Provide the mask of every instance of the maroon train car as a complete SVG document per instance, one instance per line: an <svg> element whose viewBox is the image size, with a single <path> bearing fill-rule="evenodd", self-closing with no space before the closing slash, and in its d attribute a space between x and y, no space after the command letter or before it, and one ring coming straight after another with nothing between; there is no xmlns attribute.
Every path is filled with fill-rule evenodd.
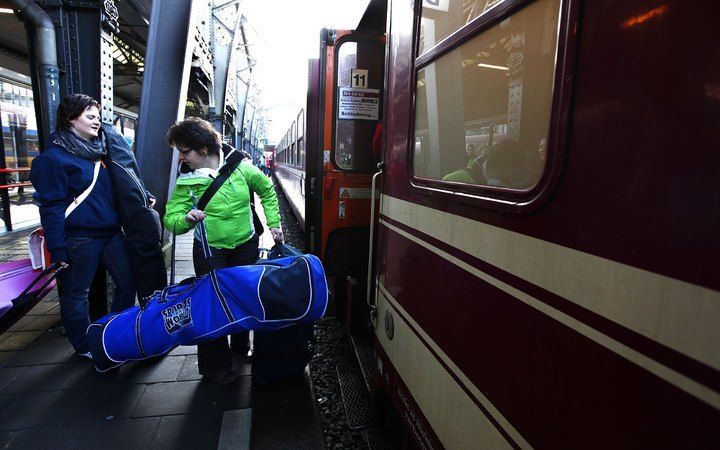
<svg viewBox="0 0 720 450"><path fill-rule="evenodd" d="M400 412L420 448L711 448L720 446L720 131L720 27L720 2L539 0L527 1L393 0L389 6L382 187L375 234L377 239L372 295L379 380Z"/></svg>

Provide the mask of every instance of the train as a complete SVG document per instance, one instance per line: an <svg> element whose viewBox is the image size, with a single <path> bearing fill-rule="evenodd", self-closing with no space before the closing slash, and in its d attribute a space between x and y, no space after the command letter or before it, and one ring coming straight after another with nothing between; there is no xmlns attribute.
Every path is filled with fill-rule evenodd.
<svg viewBox="0 0 720 450"><path fill-rule="evenodd" d="M359 360L370 361L369 391L389 399L403 421L410 448L708 448L720 446L720 185L720 136L715 127L720 116L720 33L712 18L720 16L720 2L698 1L690 8L681 1L477 0L372 0L356 30L322 30L318 60L310 60L307 104L277 148L275 174L305 232L307 247L327 264L336 312L344 317Z"/></svg>

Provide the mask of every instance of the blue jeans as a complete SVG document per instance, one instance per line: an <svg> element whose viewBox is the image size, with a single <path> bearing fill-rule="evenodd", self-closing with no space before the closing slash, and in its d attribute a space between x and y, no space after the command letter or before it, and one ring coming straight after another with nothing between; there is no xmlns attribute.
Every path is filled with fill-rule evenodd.
<svg viewBox="0 0 720 450"><path fill-rule="evenodd" d="M84 353L89 351L86 334L90 321L88 311L88 296L91 283L98 267L101 263L110 274L115 283L115 291L110 310L114 312L119 312L134 305L135 301L135 288L133 284L131 268L123 236L120 232L111 236L93 237L68 237L68 258L69 267L60 273L60 303L61 317L66 336L77 352Z"/></svg>

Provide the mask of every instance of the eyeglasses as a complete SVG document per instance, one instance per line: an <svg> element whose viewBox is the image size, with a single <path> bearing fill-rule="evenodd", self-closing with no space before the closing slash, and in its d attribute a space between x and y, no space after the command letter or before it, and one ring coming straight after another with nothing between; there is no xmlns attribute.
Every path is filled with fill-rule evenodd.
<svg viewBox="0 0 720 450"><path fill-rule="evenodd" d="M178 153L179 151L180 155L184 157L186 155L190 152L191 152L195 149L190 149L183 150L179 148L178 149Z"/></svg>

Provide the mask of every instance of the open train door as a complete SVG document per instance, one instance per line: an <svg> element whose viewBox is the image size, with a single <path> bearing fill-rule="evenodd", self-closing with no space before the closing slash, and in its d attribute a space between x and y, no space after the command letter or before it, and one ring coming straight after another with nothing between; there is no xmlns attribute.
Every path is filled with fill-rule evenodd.
<svg viewBox="0 0 720 450"><path fill-rule="evenodd" d="M322 259L330 280L337 313L344 314L348 277L359 285L366 279L370 214L370 194L371 180L380 158L378 146L373 147L373 140L382 118L382 99L385 74L385 36L383 25L382 30L363 29L353 30L323 30L321 34L320 56L317 69L317 79L313 78L314 66L310 63L309 92L318 92L317 98L308 94L308 135L315 134L317 139L314 164L308 161L308 192L311 198L307 203L307 233L309 237L308 248Z"/></svg>
<svg viewBox="0 0 720 450"><path fill-rule="evenodd" d="M321 176L323 172L322 157L320 117L321 113L320 63L318 59L310 59L308 67L308 83L305 122L306 129L305 133L307 146L305 166L304 190L305 196L305 222L304 226L305 246L308 252L312 253L319 257L322 257L319 246L321 239L320 234L321 230L319 213L321 209L321 191L322 183Z"/></svg>

